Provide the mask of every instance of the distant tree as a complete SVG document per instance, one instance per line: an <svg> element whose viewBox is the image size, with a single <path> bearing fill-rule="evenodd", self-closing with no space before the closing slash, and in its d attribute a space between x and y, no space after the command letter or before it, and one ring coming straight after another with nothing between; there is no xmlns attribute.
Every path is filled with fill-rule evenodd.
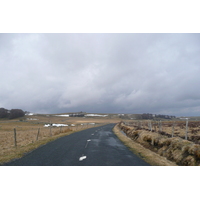
<svg viewBox="0 0 200 200"><path fill-rule="evenodd" d="M142 119L153 119L153 114L145 113L143 114L142 115Z"/></svg>
<svg viewBox="0 0 200 200"><path fill-rule="evenodd" d="M17 117L22 117L26 114L25 113L23 110L19 109L12 109L10 110L9 119L19 118Z"/></svg>
<svg viewBox="0 0 200 200"><path fill-rule="evenodd" d="M0 118L4 118L8 117L8 110L4 108L0 108Z"/></svg>
<svg viewBox="0 0 200 200"><path fill-rule="evenodd" d="M143 119L141 114L136 114L131 118L139 120L137 119Z"/></svg>

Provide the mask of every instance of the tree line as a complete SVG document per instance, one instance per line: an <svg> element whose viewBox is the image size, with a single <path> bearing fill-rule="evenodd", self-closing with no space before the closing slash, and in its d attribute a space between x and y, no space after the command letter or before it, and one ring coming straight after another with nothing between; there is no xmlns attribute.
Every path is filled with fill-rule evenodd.
<svg viewBox="0 0 200 200"><path fill-rule="evenodd" d="M145 113L141 115L142 119L152 119L156 118L171 119L176 118L176 116L165 115L157 114L159 115L155 114Z"/></svg>
<svg viewBox="0 0 200 200"><path fill-rule="evenodd" d="M19 109L13 109L9 110L4 108L0 108L0 118L5 118L12 119L25 116L25 112L23 110Z"/></svg>

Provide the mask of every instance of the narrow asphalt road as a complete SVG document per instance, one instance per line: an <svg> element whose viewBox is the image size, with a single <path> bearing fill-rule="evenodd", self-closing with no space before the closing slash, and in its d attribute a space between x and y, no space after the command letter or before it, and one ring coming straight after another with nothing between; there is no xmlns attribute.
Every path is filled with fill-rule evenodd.
<svg viewBox="0 0 200 200"><path fill-rule="evenodd" d="M6 166L150 166L150 165L135 155L125 146L123 144L112 131L114 124L110 124L99 127L96 127L89 129L77 132L67 136L58 139L45 145L40 147L24 156L23 158L4 164Z"/></svg>

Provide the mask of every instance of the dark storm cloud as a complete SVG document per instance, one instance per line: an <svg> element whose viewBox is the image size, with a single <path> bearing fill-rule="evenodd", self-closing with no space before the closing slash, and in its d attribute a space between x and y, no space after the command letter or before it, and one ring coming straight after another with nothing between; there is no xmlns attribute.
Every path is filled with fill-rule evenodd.
<svg viewBox="0 0 200 200"><path fill-rule="evenodd" d="M34 112L52 113L73 111L100 112L111 112L140 113L147 112L180 115L199 115L200 109L200 94L197 89L200 82L198 77L200 70L200 34L0 34L0 62L1 74L0 97L0 107L11 108L20 108Z"/></svg>

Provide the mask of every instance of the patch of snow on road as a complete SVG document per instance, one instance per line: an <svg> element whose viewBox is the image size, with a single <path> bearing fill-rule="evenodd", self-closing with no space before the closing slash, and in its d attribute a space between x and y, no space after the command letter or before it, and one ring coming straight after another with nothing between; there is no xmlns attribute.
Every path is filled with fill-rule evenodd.
<svg viewBox="0 0 200 200"><path fill-rule="evenodd" d="M79 161L81 161L87 158L85 157L87 156L83 156L79 158Z"/></svg>

